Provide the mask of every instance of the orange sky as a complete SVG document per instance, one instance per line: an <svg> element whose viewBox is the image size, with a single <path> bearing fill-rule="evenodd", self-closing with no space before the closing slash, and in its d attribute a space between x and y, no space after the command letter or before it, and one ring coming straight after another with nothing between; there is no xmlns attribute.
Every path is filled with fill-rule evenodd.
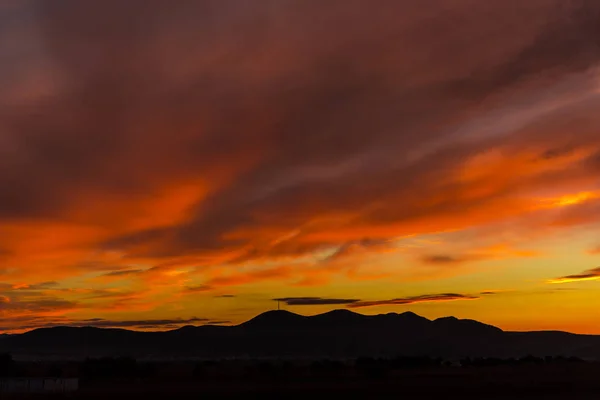
<svg viewBox="0 0 600 400"><path fill-rule="evenodd" d="M181 1L169 6L157 0L79 2L27 0L0 4L0 333L57 325L168 329L188 324L237 323L276 306L275 298L291 311L309 315L344 306L365 314L412 311L430 318L451 315L479 320L509 330L555 329L600 334L600 95L600 4L593 0L492 0L431 0L427 6L415 1L381 0L376 8L362 0Z"/></svg>

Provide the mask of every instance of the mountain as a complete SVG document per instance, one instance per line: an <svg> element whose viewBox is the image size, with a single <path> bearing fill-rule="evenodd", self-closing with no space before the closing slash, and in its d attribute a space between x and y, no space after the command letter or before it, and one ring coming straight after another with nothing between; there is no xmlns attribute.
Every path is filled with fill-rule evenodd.
<svg viewBox="0 0 600 400"><path fill-rule="evenodd" d="M410 312L399 314L393 313L368 316L345 310L335 310L320 315L304 316L286 311L269 311L237 326L186 326L175 330L160 332L142 332L116 329L61 327L37 329L23 334L3 336L0 342L0 352L8 351L17 356L42 358L47 357L74 357L127 355L137 357L191 357L212 358L235 357L348 358L366 356L420 355L449 358L476 357L567 356L600 359L600 336L571 334L563 332L505 332L498 328L472 320L463 320L452 317L430 320Z"/></svg>

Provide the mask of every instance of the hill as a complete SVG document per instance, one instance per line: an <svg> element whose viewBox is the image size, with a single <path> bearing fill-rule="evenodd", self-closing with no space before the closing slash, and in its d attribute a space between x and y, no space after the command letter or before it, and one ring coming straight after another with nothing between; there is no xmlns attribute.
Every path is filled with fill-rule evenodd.
<svg viewBox="0 0 600 400"><path fill-rule="evenodd" d="M187 358L220 358L231 357L348 358L364 356L425 356L450 358L479 357L566 356L600 359L600 336L570 334L563 332L505 332L498 328L471 320L463 320L452 317L430 320L412 313L394 313L368 316L345 310L337 310L314 316L304 316L285 311L269 311L237 326L187 326L176 330L160 332L142 332L118 329L59 327L38 329L23 334L6 336L0 342L0 352L9 351L16 356L40 358L49 357L126 356L164 358L176 357Z"/></svg>

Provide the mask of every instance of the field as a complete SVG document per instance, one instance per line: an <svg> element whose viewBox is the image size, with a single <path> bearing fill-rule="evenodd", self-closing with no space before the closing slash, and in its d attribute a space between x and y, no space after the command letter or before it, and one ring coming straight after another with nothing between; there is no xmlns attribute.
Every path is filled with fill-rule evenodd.
<svg viewBox="0 0 600 400"><path fill-rule="evenodd" d="M67 397L75 399L137 398L155 399L248 398L305 398L309 396L332 397L349 399L385 398L420 399L460 398L466 399L600 399L600 365L593 363L554 365L532 365L477 367L454 367L411 369L360 369L353 365L338 364L316 367L312 365L288 365L241 363L222 363L201 367L188 363L162 363L159 376L151 378L105 378L83 379L79 391ZM35 396L35 398L52 398L57 396Z"/></svg>

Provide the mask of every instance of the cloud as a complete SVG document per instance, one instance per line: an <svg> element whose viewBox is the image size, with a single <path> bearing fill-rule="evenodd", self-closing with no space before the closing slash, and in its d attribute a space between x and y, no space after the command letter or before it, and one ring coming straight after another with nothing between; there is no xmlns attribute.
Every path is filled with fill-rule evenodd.
<svg viewBox="0 0 600 400"><path fill-rule="evenodd" d="M187 325L217 325L228 324L230 321L214 319L191 317L193 318L157 319L133 320L109 320L101 318L95 318L80 320L75 320L64 318L47 319L41 318L23 318L6 321L16 324L17 328L10 326L0 326L0 331L6 331L10 332L16 330L20 331L41 328L64 327L86 327L109 328L119 328L141 330L154 330L175 329Z"/></svg>
<svg viewBox="0 0 600 400"><path fill-rule="evenodd" d="M224 294L215 296L213 297L217 298L234 298L238 296L231 294Z"/></svg>
<svg viewBox="0 0 600 400"><path fill-rule="evenodd" d="M436 255L423 256L422 260L425 264L441 265L445 265L458 264L468 261L468 258L448 255L443 255L440 254Z"/></svg>
<svg viewBox="0 0 600 400"><path fill-rule="evenodd" d="M128 291L109 289L93 289L84 291L86 299L97 299L124 298L133 297L137 295L138 293L132 291Z"/></svg>
<svg viewBox="0 0 600 400"><path fill-rule="evenodd" d="M349 308L358 308L378 306L401 305L405 305L429 302L441 302L463 300L475 300L480 298L477 296L460 294L450 293L442 293L444 294L423 295L406 297L387 300L363 301L356 302L348 305Z"/></svg>
<svg viewBox="0 0 600 400"><path fill-rule="evenodd" d="M555 278L548 281L548 283L558 284L565 283L583 281L600 280L600 267L588 270L587 270L580 274L568 275L561 277Z"/></svg>
<svg viewBox="0 0 600 400"><path fill-rule="evenodd" d="M144 271L145 270L137 269L131 269L127 270L119 270L106 273L101 276L108 277L120 277L134 275L138 274Z"/></svg>
<svg viewBox="0 0 600 400"><path fill-rule="evenodd" d="M600 245L599 245L590 249L589 249L588 253L593 255L597 255L600 254Z"/></svg>
<svg viewBox="0 0 600 400"><path fill-rule="evenodd" d="M30 300L26 299L15 299L8 296L1 296L5 300L0 302L0 315L7 316L17 314L38 314L62 312L76 309L78 307L78 303L58 298L50 297L43 297Z"/></svg>
<svg viewBox="0 0 600 400"><path fill-rule="evenodd" d="M434 0L426 7L410 1L387 1L366 10L361 0L335 0L322 4L294 0L283 2L270 0L250 5L243 0L186 2L174 8L153 0L86 2L66 0L57 5L35 0L0 9L0 36L15 39L0 45L0 186L5 194L0 198L0 272L3 282L57 281L61 284L81 280L102 291L105 278L137 277L126 290L140 290L149 304L173 295L194 281L215 287L273 282L283 285L324 285L340 277L357 281L387 275L369 270L374 258L386 259L397 237L463 230L519 219L528 224L575 229L599 214L595 203L544 202L595 188L600 150L597 83L599 3L591 1L530 0L512 8L500 1ZM453 249L425 257L425 265L455 265L472 259Z"/></svg>
<svg viewBox="0 0 600 400"><path fill-rule="evenodd" d="M358 256L367 254L392 252L395 250L393 246L393 241L389 239L363 239L346 243L345 243L338 248L330 255L323 260L325 262L339 261L345 259L352 259L356 260Z"/></svg>
<svg viewBox="0 0 600 400"><path fill-rule="evenodd" d="M289 306L300 306L323 305L342 305L353 304L361 301L358 299L340 299L334 298L312 297L292 297L288 298L276 298L272 300L278 302L283 302Z"/></svg>
<svg viewBox="0 0 600 400"><path fill-rule="evenodd" d="M67 326L80 327L84 326L103 327L123 328L152 327L158 327L166 325L168 326L175 325L182 326L180 325L206 324L211 323L211 319L193 317L188 319L159 319L137 320L128 320L120 321L100 319L93 319L75 322L71 322L60 326Z"/></svg>
<svg viewBox="0 0 600 400"><path fill-rule="evenodd" d="M190 293L204 292L211 291L213 288L211 286L205 285L199 285L195 286L189 286L185 287L184 291Z"/></svg>
<svg viewBox="0 0 600 400"><path fill-rule="evenodd" d="M27 284L23 283L17 284L0 284L0 290L29 291L39 291L53 288L59 285L59 283L54 281L47 281L49 282L44 282L32 284Z"/></svg>

